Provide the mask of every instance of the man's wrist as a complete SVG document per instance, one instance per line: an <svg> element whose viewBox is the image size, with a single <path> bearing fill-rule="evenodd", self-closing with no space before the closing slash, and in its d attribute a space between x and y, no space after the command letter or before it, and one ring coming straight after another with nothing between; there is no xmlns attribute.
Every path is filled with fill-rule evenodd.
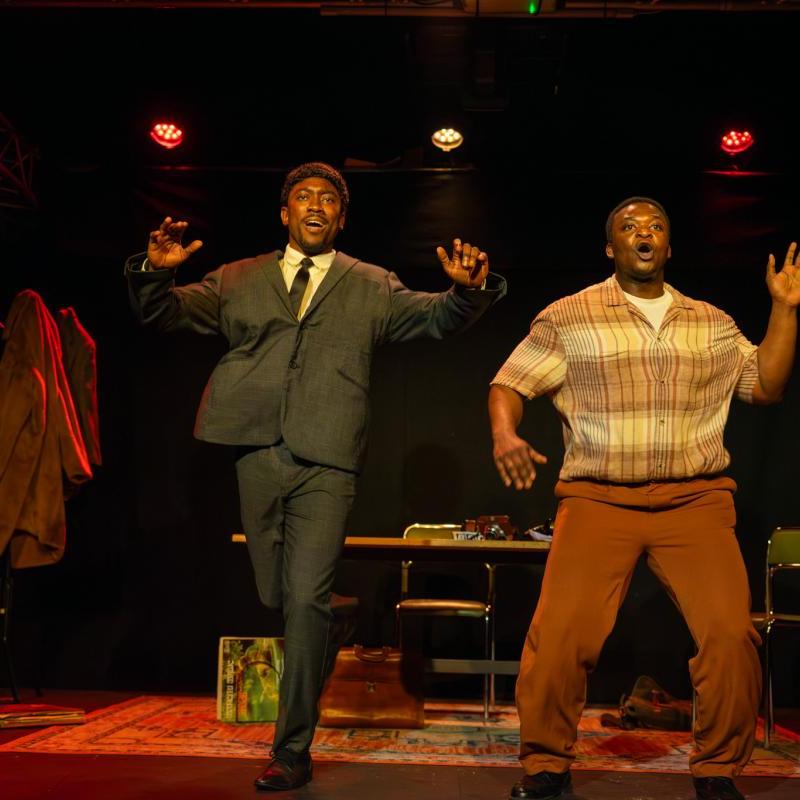
<svg viewBox="0 0 800 800"><path fill-rule="evenodd" d="M171 267L163 266L158 266L154 264L149 258L145 258L144 262L142 264L142 271L152 272L157 271L167 271L172 269Z"/></svg>
<svg viewBox="0 0 800 800"><path fill-rule="evenodd" d="M772 300L772 307L773 311L779 314L783 314L785 316L796 314L797 310L797 305L793 305L773 297Z"/></svg>
<svg viewBox="0 0 800 800"><path fill-rule="evenodd" d="M454 287L464 291L472 291L476 292L485 290L487 286L487 278L485 278L480 285L471 285L466 283L462 283L454 280L453 283Z"/></svg>

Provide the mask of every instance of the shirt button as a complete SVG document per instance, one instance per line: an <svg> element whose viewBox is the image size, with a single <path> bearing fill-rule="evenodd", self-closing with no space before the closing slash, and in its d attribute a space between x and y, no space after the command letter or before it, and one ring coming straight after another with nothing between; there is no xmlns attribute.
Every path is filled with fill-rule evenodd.
<svg viewBox="0 0 800 800"><path fill-rule="evenodd" d="M296 361L293 360L289 362L289 366L291 369L295 369L299 366L298 365Z"/></svg>
<svg viewBox="0 0 800 800"><path fill-rule="evenodd" d="M665 420L663 419L659 419L659 424L665 424Z"/></svg>

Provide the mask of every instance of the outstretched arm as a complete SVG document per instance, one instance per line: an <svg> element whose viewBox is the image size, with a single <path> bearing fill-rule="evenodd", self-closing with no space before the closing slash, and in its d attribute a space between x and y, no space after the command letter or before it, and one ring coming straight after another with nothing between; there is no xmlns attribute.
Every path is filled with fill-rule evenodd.
<svg viewBox="0 0 800 800"><path fill-rule="evenodd" d="M521 395L509 387L493 384L490 389L488 405L493 439L493 456L496 467L505 486L509 488L512 484L518 490L531 488L536 477L535 464L543 464L547 462L547 458L535 450L515 433L523 414L523 400Z"/></svg>
<svg viewBox="0 0 800 800"><path fill-rule="evenodd" d="M504 296L506 289L505 279L489 271L489 257L477 247L454 239L451 258L443 247L437 247L436 253L442 268L454 283L447 292L412 292L402 284L394 273L388 273L390 297L390 318L385 341L399 341L423 337L440 338L465 329L474 322L495 302Z"/></svg>
<svg viewBox="0 0 800 800"><path fill-rule="evenodd" d="M202 242L196 239L184 247L181 240L188 225L186 221L175 221L170 217L166 217L158 228L150 232L145 262L143 266L142 254L130 257L126 263L125 273L128 280L131 305L140 322L165 331L178 330L190 330L205 334L219 333L219 298L222 268L206 275L202 282L180 287L174 286L174 276L176 268L202 247Z"/></svg>
<svg viewBox="0 0 800 800"><path fill-rule="evenodd" d="M768 259L766 280L772 299L772 308L765 337L758 348L758 378L753 391L753 402L760 404L770 404L780 400L789 378L794 360L797 334L797 308L800 303L800 255L795 258L797 246L794 242L789 246L781 272L776 272L774 255L770 254Z"/></svg>

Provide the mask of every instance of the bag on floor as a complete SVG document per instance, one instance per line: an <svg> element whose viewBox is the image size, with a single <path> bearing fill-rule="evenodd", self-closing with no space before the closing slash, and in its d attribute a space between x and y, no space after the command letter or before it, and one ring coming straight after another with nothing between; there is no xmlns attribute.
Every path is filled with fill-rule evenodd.
<svg viewBox="0 0 800 800"><path fill-rule="evenodd" d="M331 727L408 728L420 728L424 726L424 703L422 687L422 663L419 657L388 647L370 649L358 645L341 649L337 656L333 671L325 686L320 699L320 725Z"/></svg>
<svg viewBox="0 0 800 800"><path fill-rule="evenodd" d="M630 695L623 695L620 701L619 717L609 713L601 715L601 724L606 727L618 727L629 730L639 728L678 731L691 731L692 713L691 702L674 698L664 690L650 676L639 676Z"/></svg>

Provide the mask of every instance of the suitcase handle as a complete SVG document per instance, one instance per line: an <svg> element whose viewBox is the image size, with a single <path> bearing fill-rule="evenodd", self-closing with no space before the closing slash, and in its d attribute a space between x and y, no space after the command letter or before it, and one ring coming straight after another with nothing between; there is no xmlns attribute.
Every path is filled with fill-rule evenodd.
<svg viewBox="0 0 800 800"><path fill-rule="evenodd" d="M359 660L363 661L376 663L385 661L391 653L391 647L385 646L381 648L365 648L361 645L354 645L354 654Z"/></svg>

